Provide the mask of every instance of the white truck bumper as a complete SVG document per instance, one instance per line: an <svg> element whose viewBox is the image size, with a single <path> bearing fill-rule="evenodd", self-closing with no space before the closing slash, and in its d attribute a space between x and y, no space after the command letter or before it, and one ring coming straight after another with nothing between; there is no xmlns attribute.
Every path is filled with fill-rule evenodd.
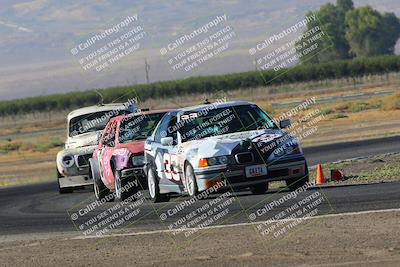
<svg viewBox="0 0 400 267"><path fill-rule="evenodd" d="M76 187L80 186L93 185L93 180L86 176L66 176L68 177L63 177L59 178L59 182L60 188Z"/></svg>

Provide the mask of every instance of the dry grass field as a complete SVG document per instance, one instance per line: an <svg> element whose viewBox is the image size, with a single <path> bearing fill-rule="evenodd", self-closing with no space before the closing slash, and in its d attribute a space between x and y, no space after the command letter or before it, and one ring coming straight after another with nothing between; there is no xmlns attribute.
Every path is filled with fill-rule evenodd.
<svg viewBox="0 0 400 267"><path fill-rule="evenodd" d="M167 107L171 108L199 104L205 99L212 100L223 97L227 100L247 100L255 102L274 117L278 117L292 109L302 101L315 97L316 103L296 113L291 119L294 125L301 120L297 127L309 125L305 128L316 128L313 132L300 140L304 146L314 146L322 144L389 136L400 134L400 74L392 74L384 77L378 76L361 78L355 86L352 81L346 79L320 82L301 83L278 86L262 87L244 90L236 90L228 93L204 94L148 100L143 102L142 106L152 109ZM0 187L14 185L47 181L54 179L56 152L62 148L66 135L65 127L68 110L48 113L20 115L0 118ZM316 116L321 119L315 121Z"/></svg>

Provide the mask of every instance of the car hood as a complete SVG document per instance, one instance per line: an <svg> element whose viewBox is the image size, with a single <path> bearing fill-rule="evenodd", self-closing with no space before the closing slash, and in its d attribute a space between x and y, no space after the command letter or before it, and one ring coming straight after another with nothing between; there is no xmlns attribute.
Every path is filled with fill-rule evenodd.
<svg viewBox="0 0 400 267"><path fill-rule="evenodd" d="M209 157L225 155L231 155L234 148L241 144L242 140L248 140L254 143L263 142L263 144L270 143L288 134L279 129L263 129L261 130L247 131L215 136L199 140L195 140L184 143L184 151L191 151L196 150L199 157Z"/></svg>
<svg viewBox="0 0 400 267"><path fill-rule="evenodd" d="M101 133L101 131L96 131L98 132L91 132L82 134L72 137L68 137L65 146L66 149L70 149L82 147L91 146L96 146L98 143L98 138Z"/></svg>

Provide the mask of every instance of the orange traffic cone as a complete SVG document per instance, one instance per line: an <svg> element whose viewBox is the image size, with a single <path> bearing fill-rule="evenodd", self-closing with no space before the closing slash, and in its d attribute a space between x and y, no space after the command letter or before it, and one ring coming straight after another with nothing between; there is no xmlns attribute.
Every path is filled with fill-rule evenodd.
<svg viewBox="0 0 400 267"><path fill-rule="evenodd" d="M322 168L321 164L319 164L317 165L317 169L316 182L315 180L316 185L321 185L325 183L325 179Z"/></svg>

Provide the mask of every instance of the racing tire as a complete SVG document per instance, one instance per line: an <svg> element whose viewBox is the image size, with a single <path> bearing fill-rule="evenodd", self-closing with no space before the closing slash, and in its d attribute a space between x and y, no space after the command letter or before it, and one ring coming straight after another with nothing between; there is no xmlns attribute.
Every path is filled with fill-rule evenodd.
<svg viewBox="0 0 400 267"><path fill-rule="evenodd" d="M111 192L104 184L101 179L101 176L99 167L98 162L92 159L89 159L89 167L90 171L89 172L89 176L93 181L93 189L95 196L96 200L100 201L104 199L108 202L112 202L114 200L114 196Z"/></svg>
<svg viewBox="0 0 400 267"><path fill-rule="evenodd" d="M121 172L117 170L114 171L115 189L115 200L120 201L124 201L128 199L136 193L138 192L138 188L135 186L129 186L129 182L133 180L129 178L122 178L121 176Z"/></svg>
<svg viewBox="0 0 400 267"><path fill-rule="evenodd" d="M263 194L267 192L269 187L269 183L267 182L265 183L263 183L255 185L250 187L250 192L251 190L252 194L257 195Z"/></svg>
<svg viewBox="0 0 400 267"><path fill-rule="evenodd" d="M187 164L185 168L185 178L187 190L190 197L193 197L199 194L198 186L193 167L192 168L191 164Z"/></svg>
<svg viewBox="0 0 400 267"><path fill-rule="evenodd" d="M167 202L170 200L170 196L167 194L161 194L160 192L159 183L159 179L155 172L152 168L149 168L147 175L148 189L149 195L152 202L156 203L163 202Z"/></svg>
<svg viewBox="0 0 400 267"><path fill-rule="evenodd" d="M73 189L69 187L63 188L61 188L60 184L59 179L63 177L60 173L56 167L57 177L58 186L59 194L63 194L72 193L73 191Z"/></svg>
<svg viewBox="0 0 400 267"><path fill-rule="evenodd" d="M292 191L293 191L303 186L307 183L309 182L309 177L307 174L306 176L299 178L286 180L286 184L288 188Z"/></svg>
<svg viewBox="0 0 400 267"><path fill-rule="evenodd" d="M94 178L93 181L95 197L96 197L96 200L101 201L105 199L107 201L105 202L110 202L114 201L114 195L104 184L101 179L102 178Z"/></svg>

